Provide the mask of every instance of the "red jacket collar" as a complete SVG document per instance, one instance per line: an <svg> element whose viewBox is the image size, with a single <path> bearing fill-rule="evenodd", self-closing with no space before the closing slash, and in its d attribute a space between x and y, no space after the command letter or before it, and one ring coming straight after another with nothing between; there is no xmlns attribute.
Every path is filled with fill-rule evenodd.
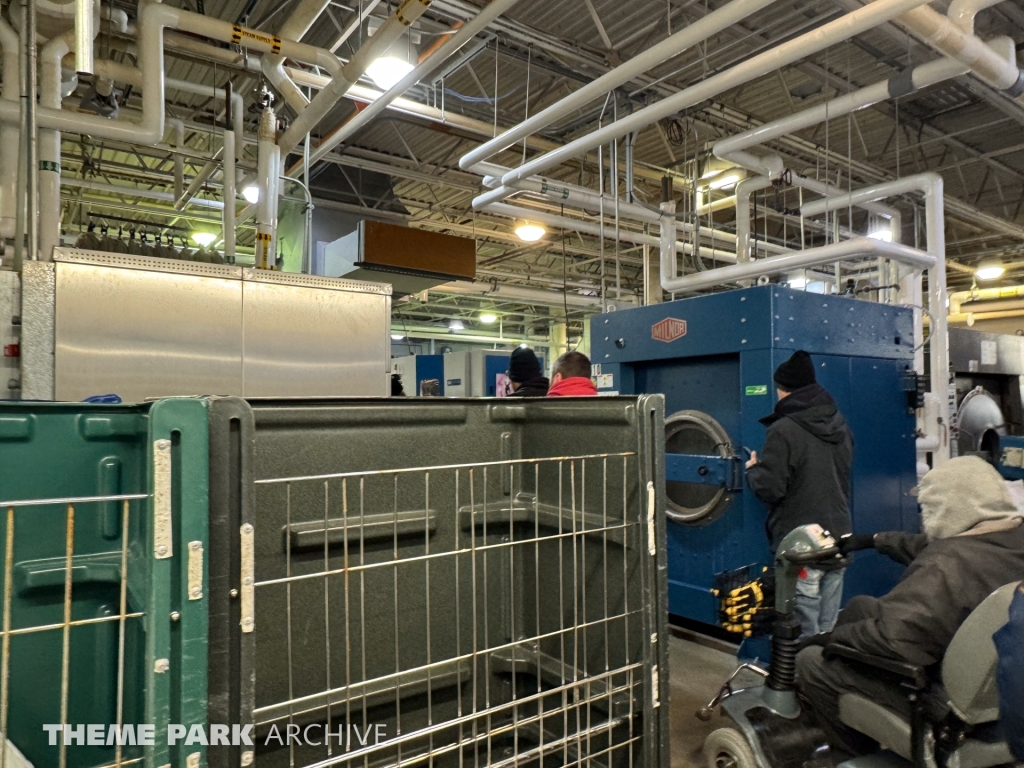
<svg viewBox="0 0 1024 768"><path fill-rule="evenodd" d="M573 377L564 379L551 386L548 392L548 397L571 396L596 396L598 391L591 379L582 377Z"/></svg>

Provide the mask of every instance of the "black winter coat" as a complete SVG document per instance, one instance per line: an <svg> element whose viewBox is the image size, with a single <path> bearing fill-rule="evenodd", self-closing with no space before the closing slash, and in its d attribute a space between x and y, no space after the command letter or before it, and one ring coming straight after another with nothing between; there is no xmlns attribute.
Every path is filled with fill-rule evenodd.
<svg viewBox="0 0 1024 768"><path fill-rule="evenodd" d="M549 389L549 380L545 377L541 376L524 382L519 389L508 396L515 397L546 397Z"/></svg>
<svg viewBox="0 0 1024 768"><path fill-rule="evenodd" d="M853 454L853 438L845 420L830 394L817 383L796 390L777 403L773 414L761 420L768 428L763 448L758 457L758 464L746 471L747 482L757 497L770 508L766 527L771 548L774 553L784 537L800 525L818 524L836 537L851 533L850 497Z"/></svg>
<svg viewBox="0 0 1024 768"><path fill-rule="evenodd" d="M855 597L843 611L830 639L866 653L926 666L940 662L956 631L974 609L989 595L1004 584L1024 580L1024 524L1013 529L974 535L961 535L929 542L924 534L883 533L876 536L876 549L909 567L898 584L883 598Z"/></svg>

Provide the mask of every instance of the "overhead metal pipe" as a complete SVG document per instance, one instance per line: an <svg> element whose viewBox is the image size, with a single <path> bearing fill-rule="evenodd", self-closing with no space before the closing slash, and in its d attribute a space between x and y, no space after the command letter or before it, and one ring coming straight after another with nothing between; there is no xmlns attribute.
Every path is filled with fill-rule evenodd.
<svg viewBox="0 0 1024 768"><path fill-rule="evenodd" d="M662 287L667 291L674 292L693 291L733 283L766 275L771 275L828 264L856 257L881 256L922 269L933 268L936 262L935 258L931 255L904 245L890 243L866 237L860 237L777 257L736 264L687 275L670 280L662 279Z"/></svg>
<svg viewBox="0 0 1024 768"><path fill-rule="evenodd" d="M516 4L520 0L491 0L489 4L441 44L395 85L364 109L356 112L351 118L327 134L310 156L309 163L314 164L373 120L395 100L414 85L422 80L472 40L495 19Z"/></svg>
<svg viewBox="0 0 1024 768"><path fill-rule="evenodd" d="M371 63L383 54L427 9L434 0L404 0L378 30L357 51L339 72L332 72L332 81L300 113L278 140L282 157L286 157L337 103L365 72ZM287 56L283 48L280 53ZM333 58L333 54L323 51Z"/></svg>
<svg viewBox="0 0 1024 768"><path fill-rule="evenodd" d="M285 57L275 52L263 57L261 63L263 72L289 105L299 112L306 108L309 102L296 84L284 72ZM330 4L330 0L301 0L279 32L279 36L288 39L301 40L315 21Z"/></svg>
<svg viewBox="0 0 1024 768"><path fill-rule="evenodd" d="M1002 56L980 39L962 29L950 19L928 7L918 7L900 16L899 23L920 37L928 45L941 53L969 66L972 72L993 88L1004 90L1010 95L1016 97L1024 94L1024 74L1017 65L1015 45L1010 45Z"/></svg>
<svg viewBox="0 0 1024 768"><path fill-rule="evenodd" d="M927 434L940 434L949 424L949 409L947 393L949 385L949 358L947 320L944 203L944 183L942 177L934 173L924 173L856 190L850 193L804 204L801 209L802 213L809 216L902 194L921 193L925 199L926 225L926 248L935 261L928 271L928 305L931 318L930 351L930 367L931 391L939 401L935 404L937 423L926 425ZM935 460L941 462L950 457L948 444L934 454Z"/></svg>
<svg viewBox="0 0 1024 768"><path fill-rule="evenodd" d="M0 125L0 239L9 239L15 237L18 198L19 156L20 136L19 125L3 121ZM16 109L20 98L20 54L18 35L5 19L0 16L0 44L3 62L1 99L7 103L11 109Z"/></svg>
<svg viewBox="0 0 1024 768"><path fill-rule="evenodd" d="M732 88L739 86L888 21L922 4L928 0L874 0L870 4L749 59L729 69L571 142L558 149L534 159L511 171L502 178L504 184L536 175L618 138L639 130Z"/></svg>
<svg viewBox="0 0 1024 768"><path fill-rule="evenodd" d="M75 0L75 20L74 35L75 69L79 75L91 76L94 71L93 65L94 59L94 39L97 33L96 18L94 14L95 0Z"/></svg>
<svg viewBox="0 0 1024 768"><path fill-rule="evenodd" d="M575 111L641 74L699 44L716 34L771 4L775 0L734 0L723 7L713 11L678 32L567 96L463 156L459 164L463 170L476 171L477 165L532 134L550 125L560 118Z"/></svg>

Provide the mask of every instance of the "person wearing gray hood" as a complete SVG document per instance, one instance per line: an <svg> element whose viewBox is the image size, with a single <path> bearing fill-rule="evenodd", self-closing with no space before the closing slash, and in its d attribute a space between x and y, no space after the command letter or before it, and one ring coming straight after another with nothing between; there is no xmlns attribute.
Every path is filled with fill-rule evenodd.
<svg viewBox="0 0 1024 768"><path fill-rule="evenodd" d="M844 536L839 543L844 554L855 550L873 548L908 567L898 584L884 597L856 596L849 601L831 634L818 636L798 657L798 686L802 696L810 702L836 753L861 754L878 747L866 737L839 724L838 700L841 693L854 692L869 696L891 710L909 716L909 704L897 681L883 680L839 658L826 659L821 651L831 643L839 643L866 654L936 668L960 625L983 600L1002 585L1024 579L1024 523L998 472L982 458L967 456L952 459L927 473L920 483L918 498L921 510L921 535L897 532Z"/></svg>

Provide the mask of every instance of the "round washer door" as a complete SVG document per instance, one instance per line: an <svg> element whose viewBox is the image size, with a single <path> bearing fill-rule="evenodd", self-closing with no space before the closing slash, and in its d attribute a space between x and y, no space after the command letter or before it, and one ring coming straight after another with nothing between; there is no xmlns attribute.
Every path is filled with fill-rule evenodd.
<svg viewBox="0 0 1024 768"><path fill-rule="evenodd" d="M714 418L700 411L684 410L671 415L665 421L665 453L704 455L716 455L726 459L734 454L733 447L727 432ZM715 520L724 510L733 494L723 487L687 482L666 482L666 492L668 507L666 514L673 521L689 525L705 525Z"/></svg>

